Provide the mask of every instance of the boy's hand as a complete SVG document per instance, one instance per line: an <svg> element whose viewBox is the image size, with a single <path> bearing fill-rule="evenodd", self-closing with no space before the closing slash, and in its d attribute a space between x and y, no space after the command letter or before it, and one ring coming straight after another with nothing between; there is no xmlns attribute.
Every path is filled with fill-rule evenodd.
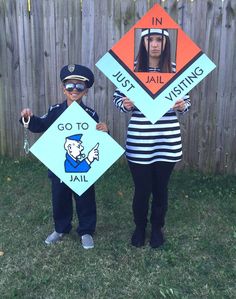
<svg viewBox="0 0 236 299"><path fill-rule="evenodd" d="M96 129L104 132L108 132L108 128L106 124L102 122L100 122L96 125Z"/></svg>
<svg viewBox="0 0 236 299"><path fill-rule="evenodd" d="M33 116L33 114L31 110L32 109L26 108L24 108L21 112L21 117L24 117L25 120L29 119L28 118Z"/></svg>

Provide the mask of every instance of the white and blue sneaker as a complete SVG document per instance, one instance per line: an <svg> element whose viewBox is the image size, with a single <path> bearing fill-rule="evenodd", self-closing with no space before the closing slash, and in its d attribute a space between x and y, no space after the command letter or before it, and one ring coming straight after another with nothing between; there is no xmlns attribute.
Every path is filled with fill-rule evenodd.
<svg viewBox="0 0 236 299"><path fill-rule="evenodd" d="M81 242L84 249L90 249L94 248L94 242L92 236L88 234L86 234L81 237Z"/></svg>
<svg viewBox="0 0 236 299"><path fill-rule="evenodd" d="M45 243L48 245L55 243L61 240L64 234L62 233L58 233L55 231L52 233L46 238Z"/></svg>

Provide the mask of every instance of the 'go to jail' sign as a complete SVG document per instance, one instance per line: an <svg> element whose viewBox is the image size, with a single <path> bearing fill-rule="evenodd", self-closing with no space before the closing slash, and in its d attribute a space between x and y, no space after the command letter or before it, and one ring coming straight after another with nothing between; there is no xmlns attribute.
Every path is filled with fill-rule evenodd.
<svg viewBox="0 0 236 299"><path fill-rule="evenodd" d="M108 133L96 130L96 123L88 113L75 102L73 102L44 133L33 145L29 150L63 182L72 190L79 195L82 195L125 151Z"/></svg>
<svg viewBox="0 0 236 299"><path fill-rule="evenodd" d="M168 111L173 106L175 102L183 97L216 67L215 65L187 35L183 31L178 24L174 22L171 18L160 5L157 4L145 15L97 62L96 66L115 84L118 89L134 102L135 105L153 124ZM143 29L149 30L150 33L154 29L167 29L169 34L171 45L175 52L175 56L172 52L172 60L176 65L176 71L171 73L151 72L135 71L135 63L137 51L137 41L140 37Z"/></svg>

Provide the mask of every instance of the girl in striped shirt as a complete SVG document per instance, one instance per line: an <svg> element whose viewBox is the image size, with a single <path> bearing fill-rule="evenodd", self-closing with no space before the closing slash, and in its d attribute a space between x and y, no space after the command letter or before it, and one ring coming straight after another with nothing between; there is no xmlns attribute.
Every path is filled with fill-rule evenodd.
<svg viewBox="0 0 236 299"><path fill-rule="evenodd" d="M188 95L177 101L171 109L153 125L134 105L131 100L118 90L116 90L113 97L113 100L117 108L124 112L131 112L131 118L129 122L126 143L126 155L134 183L135 188L132 207L135 226L131 241L132 246L140 247L145 244L145 231L146 229L150 195L152 194L151 213L150 217L151 227L150 247L155 248L160 247L164 242L163 230L168 204L168 184L171 174L176 163L181 160L182 154L182 148L180 127L176 113L177 112L182 114L189 110L191 104ZM135 71L148 72L164 72L168 73L175 72L175 66L171 61L169 32L164 29L142 29L141 40L139 50L135 67Z"/></svg>

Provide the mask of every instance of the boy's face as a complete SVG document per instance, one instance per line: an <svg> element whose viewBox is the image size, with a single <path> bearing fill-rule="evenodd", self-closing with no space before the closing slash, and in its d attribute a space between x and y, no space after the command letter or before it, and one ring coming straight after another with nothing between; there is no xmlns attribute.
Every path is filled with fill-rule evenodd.
<svg viewBox="0 0 236 299"><path fill-rule="evenodd" d="M84 82L80 80L72 79L68 79L70 80L66 80L63 84L63 90L65 95L66 95L68 106L73 102L76 101L79 103L84 95L87 94L87 90L88 90Z"/></svg>

